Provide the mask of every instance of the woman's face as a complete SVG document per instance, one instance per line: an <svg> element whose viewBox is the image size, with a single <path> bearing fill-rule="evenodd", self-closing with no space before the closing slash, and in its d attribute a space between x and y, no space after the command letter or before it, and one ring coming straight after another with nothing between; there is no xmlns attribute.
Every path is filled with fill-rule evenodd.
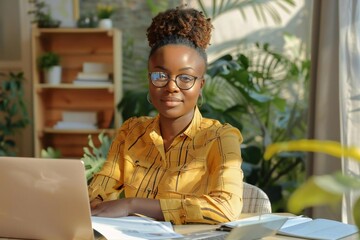
<svg viewBox="0 0 360 240"><path fill-rule="evenodd" d="M161 72L170 77L170 79L166 86L160 88L153 85L149 77L149 90L152 103L162 117L173 119L175 119L188 116L192 118L195 105L196 105L202 87L205 81L203 76L205 72L205 62L195 49L182 45L166 45L156 50L149 59L148 69L149 73L156 72ZM190 89L184 90L178 87L175 82L175 78L180 75L189 75L197 78L194 84Z"/></svg>

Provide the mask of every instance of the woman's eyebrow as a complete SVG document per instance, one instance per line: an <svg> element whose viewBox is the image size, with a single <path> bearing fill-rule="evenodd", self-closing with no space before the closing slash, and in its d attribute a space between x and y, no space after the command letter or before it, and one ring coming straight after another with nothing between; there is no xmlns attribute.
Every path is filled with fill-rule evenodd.
<svg viewBox="0 0 360 240"><path fill-rule="evenodd" d="M167 71L168 69L166 67L162 66L157 66L153 67L155 68ZM191 67L182 67L184 68L180 68L179 71L189 70L193 70L193 68Z"/></svg>
<svg viewBox="0 0 360 240"><path fill-rule="evenodd" d="M163 70L167 70L165 67L161 66L155 66L153 67L159 69Z"/></svg>

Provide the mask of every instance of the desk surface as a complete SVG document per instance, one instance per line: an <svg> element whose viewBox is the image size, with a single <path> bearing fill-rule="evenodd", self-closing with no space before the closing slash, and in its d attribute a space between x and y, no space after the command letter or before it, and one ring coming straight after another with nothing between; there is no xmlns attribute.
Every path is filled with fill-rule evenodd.
<svg viewBox="0 0 360 240"><path fill-rule="evenodd" d="M218 225L211 225L199 224L195 224L193 225L175 225L174 227L174 231L178 233L186 236L186 234L190 234L200 232L216 231L214 230L220 226ZM274 235L276 236L270 236L262 238L262 239L267 240L271 240L282 239L286 240L304 239L302 238L291 237L279 235ZM343 240L359 240L360 235L356 234L353 234L355 235L352 235L342 239ZM245 218L254 216L254 214L242 214L241 218ZM279 215L292 216L294 215L287 213L283 213Z"/></svg>
<svg viewBox="0 0 360 240"><path fill-rule="evenodd" d="M174 228L175 232L184 235L198 232L213 231L219 226L217 225L204 225L198 224L200 225L176 225ZM280 235L276 235L274 236L270 236L262 238L262 239L267 240L273 240L280 239L289 240L302 239L304 238L299 238L284 236ZM355 234L342 239L343 240L358 240L358 234Z"/></svg>
<svg viewBox="0 0 360 240"><path fill-rule="evenodd" d="M192 224L190 225L175 225L174 227L174 231L185 236L188 234L204 232L215 231L215 229L219 227L219 225L215 225L197 224ZM273 236L269 236L261 239L268 240L275 240L279 239L290 240L302 239L303 238L288 237L286 236L277 235ZM359 234L355 234L348 237L341 239L344 240L359 240ZM241 218L245 218L254 216L254 214L243 214ZM98 236L94 239L98 240L107 240L103 237ZM280 215L290 215L292 214L288 214L285 213ZM0 238L2 240L9 239L7 238ZM190 238L185 238L188 239ZM13 240L15 239L10 239Z"/></svg>

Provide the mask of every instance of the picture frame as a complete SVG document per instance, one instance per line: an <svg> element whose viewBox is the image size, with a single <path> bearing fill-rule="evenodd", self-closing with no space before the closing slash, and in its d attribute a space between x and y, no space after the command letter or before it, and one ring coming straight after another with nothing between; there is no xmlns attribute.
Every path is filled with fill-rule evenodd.
<svg viewBox="0 0 360 240"><path fill-rule="evenodd" d="M59 1L49 0L44 0L44 1L50 8L52 18L62 21L60 27L76 27L77 23L77 21L79 18L79 0L63 0Z"/></svg>

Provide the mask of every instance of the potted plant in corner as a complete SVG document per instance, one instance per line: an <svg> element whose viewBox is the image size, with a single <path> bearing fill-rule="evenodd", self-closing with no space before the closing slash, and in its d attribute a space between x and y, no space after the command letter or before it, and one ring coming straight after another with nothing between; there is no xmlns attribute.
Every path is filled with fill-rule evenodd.
<svg viewBox="0 0 360 240"><path fill-rule="evenodd" d="M45 82L51 84L59 84L61 81L61 75L62 69L60 65L60 56L57 54L53 52L44 52L38 59L38 65L43 71Z"/></svg>
<svg viewBox="0 0 360 240"><path fill-rule="evenodd" d="M29 116L27 108L25 104L24 95L24 83L25 79L24 74L21 70L20 72L0 72L0 156L16 156L18 152L16 133L21 132L30 122Z"/></svg>

